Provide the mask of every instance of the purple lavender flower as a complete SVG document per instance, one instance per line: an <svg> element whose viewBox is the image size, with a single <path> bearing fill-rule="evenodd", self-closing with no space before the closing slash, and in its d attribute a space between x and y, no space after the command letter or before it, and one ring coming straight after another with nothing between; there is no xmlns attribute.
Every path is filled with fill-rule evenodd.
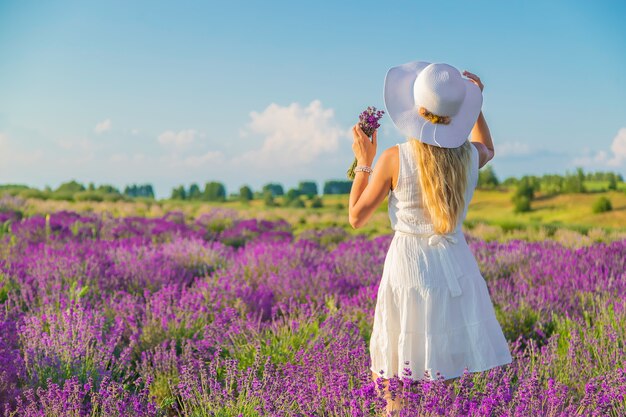
<svg viewBox="0 0 626 417"><path fill-rule="evenodd" d="M105 217L65 212L23 219L15 217L0 239L0 374L0 415L38 416L97 415L192 415L208 410L223 415L332 415L371 416L385 407L385 399L377 394L383 380L373 381L368 346L380 276L391 236L370 239L331 228L296 236L288 223L245 219L228 212L213 212L194 221L175 213L159 219ZM626 415L626 240L571 249L554 242L487 242L468 237L511 350L513 363L484 372L467 372L450 387L443 383L444 374L420 370L412 361L399 362L396 369L380 369L400 401L407 400L403 415L482 416L536 415L558 417L573 415Z"/></svg>
<svg viewBox="0 0 626 417"><path fill-rule="evenodd" d="M371 138L375 130L380 126L379 121L384 114L384 110L377 110L376 107L370 106L359 115L359 124L365 134ZM355 157L352 165L348 171L347 170L347 175L350 180L354 180L355 174L354 170L357 165L357 161Z"/></svg>

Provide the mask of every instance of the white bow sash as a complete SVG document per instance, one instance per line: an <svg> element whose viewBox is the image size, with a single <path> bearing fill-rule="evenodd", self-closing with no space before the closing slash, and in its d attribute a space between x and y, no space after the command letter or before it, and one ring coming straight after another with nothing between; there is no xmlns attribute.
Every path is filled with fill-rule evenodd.
<svg viewBox="0 0 626 417"><path fill-rule="evenodd" d="M451 254L449 248L449 244L455 244L459 240L452 234L437 234L423 235L397 231L396 233L412 235L425 237L429 237L428 244L436 248L447 284L452 297L461 296L462 291L457 278L464 274L463 273L456 260Z"/></svg>

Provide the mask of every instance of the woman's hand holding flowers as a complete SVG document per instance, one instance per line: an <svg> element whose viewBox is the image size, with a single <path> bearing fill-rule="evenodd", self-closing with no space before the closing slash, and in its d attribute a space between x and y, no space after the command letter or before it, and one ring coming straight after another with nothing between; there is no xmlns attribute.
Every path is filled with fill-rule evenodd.
<svg viewBox="0 0 626 417"><path fill-rule="evenodd" d="M352 127L353 141L352 148L358 164L360 166L368 166L370 168L376 155L377 145L377 130L374 131L372 135L372 142L362 129L359 122Z"/></svg>

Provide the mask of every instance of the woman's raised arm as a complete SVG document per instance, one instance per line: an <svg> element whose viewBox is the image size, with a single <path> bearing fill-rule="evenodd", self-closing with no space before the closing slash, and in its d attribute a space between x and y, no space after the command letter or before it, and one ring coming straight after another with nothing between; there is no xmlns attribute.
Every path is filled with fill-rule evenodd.
<svg viewBox="0 0 626 417"><path fill-rule="evenodd" d="M392 187L394 167L396 172L398 167L398 154L397 147L395 146L384 151L381 155L371 174L364 172L356 172L349 199L349 222L353 228L358 228L365 224L383 200ZM358 125L353 126L353 148L358 165L371 166L376 153L377 141L377 131L374 132L372 143Z"/></svg>
<svg viewBox="0 0 626 417"><path fill-rule="evenodd" d="M471 131L471 141L477 149L479 153L479 168L481 168L490 160L494 157L495 152L489 128L482 112L481 111L477 120ZM473 82L483 91L484 86L479 77L472 73L464 70L463 74Z"/></svg>

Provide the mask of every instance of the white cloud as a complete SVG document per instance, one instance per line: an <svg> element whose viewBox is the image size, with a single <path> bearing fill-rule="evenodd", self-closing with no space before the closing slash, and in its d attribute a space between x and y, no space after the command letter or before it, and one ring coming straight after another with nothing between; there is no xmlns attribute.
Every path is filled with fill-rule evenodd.
<svg viewBox="0 0 626 417"><path fill-rule="evenodd" d="M137 136L140 132L139 129L135 128L133 128L132 130L131 128L131 133L133 136Z"/></svg>
<svg viewBox="0 0 626 417"><path fill-rule="evenodd" d="M160 144L168 146L172 146L178 148L182 148L187 146L194 142L197 132L195 129L188 129L186 130L182 130L178 132L170 131L166 131L162 133L158 136L158 140Z"/></svg>
<svg viewBox="0 0 626 417"><path fill-rule="evenodd" d="M253 163L257 165L271 167L291 167L303 164L310 164L327 154L337 151L339 143L339 138L347 134L347 130L340 127L335 122L333 109L323 107L319 100L314 100L306 108L297 103L293 103L285 107L273 103L260 113L254 111L250 113L251 121L240 133L241 136L252 140L262 137L261 147L245 153L239 157L235 158L234 162Z"/></svg>
<svg viewBox="0 0 626 417"><path fill-rule="evenodd" d="M621 128L613 139L611 146L612 155L610 155L607 151L603 150L598 151L594 154L589 154L588 150L585 155L573 159L573 165L594 166L599 165L603 166L607 165L613 167L620 167L626 160L626 128Z"/></svg>
<svg viewBox="0 0 626 417"><path fill-rule="evenodd" d="M96 124L94 131L95 133L100 134L110 130L112 127L112 123L110 119L106 119Z"/></svg>
<svg viewBox="0 0 626 417"><path fill-rule="evenodd" d="M183 165L195 168L203 166L207 164L215 163L223 161L223 156L222 152L218 151L209 151L201 155L195 156L195 155L187 157L183 161Z"/></svg>

